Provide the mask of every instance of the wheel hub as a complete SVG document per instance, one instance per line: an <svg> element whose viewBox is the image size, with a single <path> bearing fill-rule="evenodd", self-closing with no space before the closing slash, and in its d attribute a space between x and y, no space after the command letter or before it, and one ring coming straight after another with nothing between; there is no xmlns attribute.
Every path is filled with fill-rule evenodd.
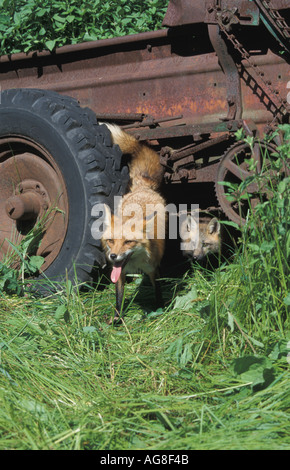
<svg viewBox="0 0 290 470"><path fill-rule="evenodd" d="M31 180L25 180L19 184L14 195L13 195L6 200L6 207L5 205L7 216L16 221L35 220L47 210L49 206L49 199L43 185L39 181Z"/></svg>
<svg viewBox="0 0 290 470"><path fill-rule="evenodd" d="M68 204L66 187L59 169L52 156L38 144L22 137L12 136L0 139L0 177L1 181L0 190L0 259L13 252L10 241L14 245L18 245L25 236L37 226L41 226L41 242L33 254L43 256L44 260L42 270L46 269L56 258L63 244L66 235L68 220Z"/></svg>

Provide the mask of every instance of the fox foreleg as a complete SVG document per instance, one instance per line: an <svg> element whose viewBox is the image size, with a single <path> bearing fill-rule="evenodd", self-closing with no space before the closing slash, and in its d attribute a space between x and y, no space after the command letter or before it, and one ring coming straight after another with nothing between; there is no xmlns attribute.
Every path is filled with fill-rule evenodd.
<svg viewBox="0 0 290 470"><path fill-rule="evenodd" d="M155 299L156 309L158 308L162 308L164 307L164 303L162 293L161 286L161 282L159 278L159 273L157 270L149 275L150 280L155 292Z"/></svg>
<svg viewBox="0 0 290 470"><path fill-rule="evenodd" d="M116 306L115 310L114 321L116 321L120 319L120 316L122 312L123 301L124 297L124 290L125 280L124 276L121 275L115 285L116 301Z"/></svg>

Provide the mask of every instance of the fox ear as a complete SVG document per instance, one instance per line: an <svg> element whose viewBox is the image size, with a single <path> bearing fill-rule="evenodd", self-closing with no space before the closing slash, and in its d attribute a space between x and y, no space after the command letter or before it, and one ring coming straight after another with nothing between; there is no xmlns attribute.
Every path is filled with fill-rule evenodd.
<svg viewBox="0 0 290 470"><path fill-rule="evenodd" d="M220 232L220 223L217 218L213 218L208 224L208 226L207 228L209 233L211 234L215 233L219 234Z"/></svg>
<svg viewBox="0 0 290 470"><path fill-rule="evenodd" d="M186 219L186 229L188 232L199 229L198 228L198 224L197 221L195 217L191 215L188 215Z"/></svg>
<svg viewBox="0 0 290 470"><path fill-rule="evenodd" d="M182 239L186 239L189 235L191 232L191 234L197 231L198 229L198 224L196 220L192 215L188 214L185 219L181 222L180 231L180 235Z"/></svg>
<svg viewBox="0 0 290 470"><path fill-rule="evenodd" d="M103 211L104 220L103 218L104 227L105 229L111 225L111 221L112 215L111 210L108 205L104 204L103 207Z"/></svg>

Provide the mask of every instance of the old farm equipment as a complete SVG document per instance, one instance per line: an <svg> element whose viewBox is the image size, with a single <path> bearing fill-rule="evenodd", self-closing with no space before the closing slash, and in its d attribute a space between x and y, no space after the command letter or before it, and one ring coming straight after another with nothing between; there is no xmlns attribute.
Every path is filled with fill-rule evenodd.
<svg viewBox="0 0 290 470"><path fill-rule="evenodd" d="M76 274L80 281L88 281L95 265L103 265L104 260L99 241L92 237L91 228L93 222L92 209L99 202L113 203L113 197L124 193L128 180L128 171L119 149L112 145L108 131L99 121L116 122L143 141L149 141L159 153L164 169L164 190L171 202L200 203L201 208L219 207L230 221L242 223L249 206L248 202L241 208L226 198L225 187L220 181L239 182L252 175L246 160L253 155L259 172L263 149L268 148L270 154L275 144L263 142L252 149L243 141L236 142L235 132L242 127L247 135L261 135L276 128L278 123L289 123L289 82L290 30L289 25L290 9L289 0L170 0L163 30L63 47L51 53L46 51L0 57L1 99L0 116L0 243L3 257L33 229L39 242L34 248L34 254L44 257L42 269L45 277L58 280L66 274L71 279ZM257 189L254 184L248 186L251 204L255 206Z"/></svg>

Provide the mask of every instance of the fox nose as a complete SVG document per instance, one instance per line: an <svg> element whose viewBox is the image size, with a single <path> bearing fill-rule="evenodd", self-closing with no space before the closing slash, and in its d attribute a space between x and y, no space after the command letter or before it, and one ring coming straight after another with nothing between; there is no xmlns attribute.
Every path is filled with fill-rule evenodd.
<svg viewBox="0 0 290 470"><path fill-rule="evenodd" d="M117 254L113 253L110 254L110 258L113 262L117 257Z"/></svg>

